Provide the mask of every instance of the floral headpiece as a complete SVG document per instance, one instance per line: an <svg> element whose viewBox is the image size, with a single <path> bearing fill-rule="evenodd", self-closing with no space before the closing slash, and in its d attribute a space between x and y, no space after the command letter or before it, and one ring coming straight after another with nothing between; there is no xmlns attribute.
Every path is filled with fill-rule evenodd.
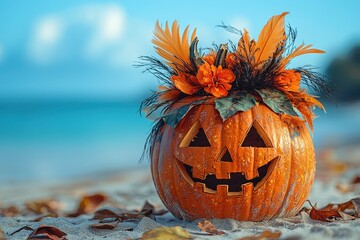
<svg viewBox="0 0 360 240"><path fill-rule="evenodd" d="M189 25L184 31L181 37L178 23L174 21L170 30L167 22L164 30L157 21L153 42L157 53L162 59L149 56L139 57L142 61L139 65L159 79L161 85L156 92L142 103L141 108L150 118L155 112L159 115L156 119L158 121L149 137L148 141L155 137L164 123L175 127L179 122L192 107L209 102L213 103L224 121L238 111L246 111L257 104L261 103L266 105L296 129L300 122L306 121L312 131L313 127L312 121L314 117L312 110L315 106L324 109L323 105L313 96L300 87L301 82L317 92L323 92L326 96L331 90L326 83L326 77L307 66L287 70L288 63L294 58L303 54L318 53L324 53L324 51L312 48L312 45L301 44L298 48L294 46L296 32L290 27L285 32L284 19L288 12L284 12L271 18L263 28L257 40L251 39L247 29L242 32L230 26L221 25L225 29L239 34L240 38L237 43L222 44L200 55L197 45L196 29L192 32L189 43Z"/></svg>

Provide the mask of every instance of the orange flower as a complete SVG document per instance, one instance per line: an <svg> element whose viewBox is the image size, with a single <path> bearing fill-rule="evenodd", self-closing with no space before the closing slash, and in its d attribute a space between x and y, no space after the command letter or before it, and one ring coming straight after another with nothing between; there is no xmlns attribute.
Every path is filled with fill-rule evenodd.
<svg viewBox="0 0 360 240"><path fill-rule="evenodd" d="M216 57L216 53L212 51L213 52L211 52L207 55L206 55L201 58L209 64L212 65L215 63Z"/></svg>
<svg viewBox="0 0 360 240"><path fill-rule="evenodd" d="M237 60L235 54L233 53L229 53L226 57L225 61L228 68L232 69L237 64Z"/></svg>
<svg viewBox="0 0 360 240"><path fill-rule="evenodd" d="M235 75L232 71L228 69L223 69L221 65L217 67L206 62L198 69L197 77L198 81L204 89L207 92L217 97L222 97L227 96L228 92L232 87L231 83L235 81Z"/></svg>
<svg viewBox="0 0 360 240"><path fill-rule="evenodd" d="M174 82L175 87L184 93L191 95L197 92L201 87L196 77L195 76L184 73L180 73L179 75L175 75L170 78L170 80Z"/></svg>
<svg viewBox="0 0 360 240"><path fill-rule="evenodd" d="M300 88L301 74L298 72L294 70L283 70L280 75L274 79L275 83L275 85L279 90L286 91L299 92Z"/></svg>

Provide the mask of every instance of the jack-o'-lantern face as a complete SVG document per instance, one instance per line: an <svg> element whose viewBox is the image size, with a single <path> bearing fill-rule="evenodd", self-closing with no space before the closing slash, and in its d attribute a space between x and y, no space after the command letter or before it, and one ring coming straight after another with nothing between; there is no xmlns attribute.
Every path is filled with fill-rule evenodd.
<svg viewBox="0 0 360 240"><path fill-rule="evenodd" d="M298 211L308 196L314 175L315 165L314 151L311 138L305 125L296 135L292 134L287 124L283 122L279 116L263 105L257 106L246 112L238 112L223 122L214 105L201 105L190 110L175 129L165 124L161 140L154 147L152 153L152 173L159 195L167 207L175 216L186 219L207 218L228 218L257 221L272 218L276 216L290 216Z"/></svg>
<svg viewBox="0 0 360 240"><path fill-rule="evenodd" d="M232 157L235 153L230 153L228 148L225 143L223 148L219 153L214 162L214 168L212 172L201 171L201 167L205 163L199 163L195 166L200 168L195 170L193 165L196 161L191 162L187 161L188 155L199 156L200 161L208 161L206 153L203 157L201 148L208 148L207 151L211 151L211 144L200 122L196 121L182 141L178 150L178 154L179 158L175 157L177 165L182 175L188 183L192 186L198 183L204 188L204 192L212 194L216 193L217 186L226 188L228 195L234 195L241 194L243 186L248 185L252 185L255 190L262 186L263 184L271 174L280 156L280 151L275 150L266 134L259 124L255 121L246 132L241 143L239 143L238 151L240 155ZM251 172L241 171L241 164L233 161L243 161L245 160L241 153L246 153L249 149L256 151L258 155L262 155L266 158L262 161L261 165L257 164ZM218 168L221 169L225 168L230 169L234 169L224 173L215 170ZM180 153L185 150L185 154ZM236 171L238 168L240 171Z"/></svg>

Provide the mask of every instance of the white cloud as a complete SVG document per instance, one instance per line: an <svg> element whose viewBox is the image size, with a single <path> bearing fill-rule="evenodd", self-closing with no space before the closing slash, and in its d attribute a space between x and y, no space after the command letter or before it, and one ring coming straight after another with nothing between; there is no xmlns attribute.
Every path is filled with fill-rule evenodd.
<svg viewBox="0 0 360 240"><path fill-rule="evenodd" d="M30 59L38 63L52 63L61 60L68 60L75 59L83 61L96 61L100 60L109 61L116 59L113 55L119 55L118 50L125 50L127 43L135 44L133 39L124 39L125 23L126 19L124 11L120 6L113 4L88 5L71 9L70 10L43 17L35 24L33 34L31 37L28 52ZM139 32L137 38L144 39ZM132 25L128 28L131 32Z"/></svg>
<svg viewBox="0 0 360 240"><path fill-rule="evenodd" d="M107 48L112 47L117 44L122 40L125 27L125 14L122 8L116 5L107 5L103 6L85 6L75 10L72 14L73 23L74 25L77 21L83 23L83 26L89 26L93 28L90 36L85 45L85 53L90 57L96 57L107 49Z"/></svg>
<svg viewBox="0 0 360 240"><path fill-rule="evenodd" d="M111 66L120 67L132 67L135 61L137 61L139 56L146 55L150 55L152 48L151 42L152 36L152 32L155 25L150 24L139 20L132 20L129 27L125 30L126 38L122 42L118 44L108 56L108 62Z"/></svg>
<svg viewBox="0 0 360 240"><path fill-rule="evenodd" d="M51 45L55 44L59 39L62 33L61 25L62 25L61 21L60 21L54 17L47 17L38 23L35 34L35 40L42 44Z"/></svg>
<svg viewBox="0 0 360 240"><path fill-rule="evenodd" d="M37 22L35 26L33 35L30 41L29 53L32 58L38 62L44 62L51 61L56 53L56 46L60 41L63 35L64 26L62 19L56 16L46 16L41 19Z"/></svg>

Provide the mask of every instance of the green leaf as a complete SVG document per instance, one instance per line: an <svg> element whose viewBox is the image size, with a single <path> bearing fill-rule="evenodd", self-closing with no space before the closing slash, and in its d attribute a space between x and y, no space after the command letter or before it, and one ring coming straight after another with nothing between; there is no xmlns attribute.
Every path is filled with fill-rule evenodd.
<svg viewBox="0 0 360 240"><path fill-rule="evenodd" d="M276 113L281 114L286 114L295 116L299 116L298 115L295 111L291 103L287 97L286 94L281 91L274 89L270 88L267 88L263 89L255 90L258 92L262 99L264 103Z"/></svg>
<svg viewBox="0 0 360 240"><path fill-rule="evenodd" d="M251 94L245 91L241 91L237 93L230 96L229 96L215 100L215 107L219 112L223 120L224 121L236 113L240 111L246 111L250 109L254 106L256 105L256 101L255 97Z"/></svg>
<svg viewBox="0 0 360 240"><path fill-rule="evenodd" d="M166 124L167 124L174 128L176 127L176 126L189 110L190 110L191 104L187 104L189 105L185 105L175 110L170 112L162 117Z"/></svg>
<svg viewBox="0 0 360 240"><path fill-rule="evenodd" d="M207 99L200 99L202 100L198 100L185 105L179 108L173 110L165 114L163 117L164 122L174 128L177 126L177 125L181 120L188 112L192 107L199 105L207 101L205 100Z"/></svg>

